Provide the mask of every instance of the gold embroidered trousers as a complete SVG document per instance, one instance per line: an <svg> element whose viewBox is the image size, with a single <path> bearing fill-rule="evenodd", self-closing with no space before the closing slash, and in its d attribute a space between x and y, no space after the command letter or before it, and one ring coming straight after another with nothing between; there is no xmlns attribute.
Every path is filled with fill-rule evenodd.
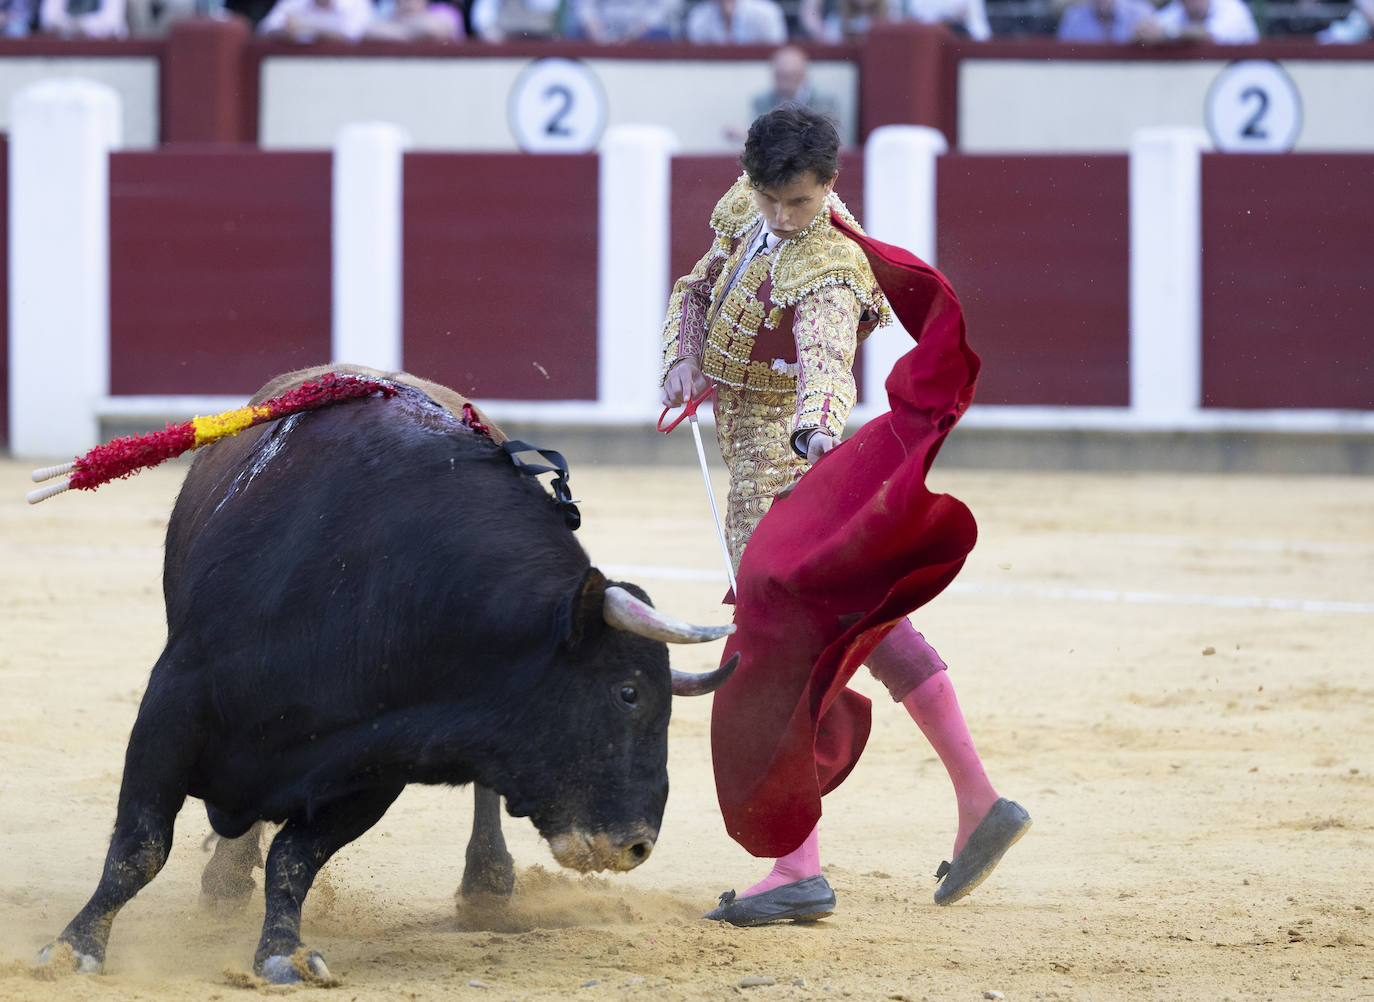
<svg viewBox="0 0 1374 1002"><path fill-rule="evenodd" d="M763 393L742 390L718 383L714 406L718 443L730 477L726 508L726 532L733 563L736 569L747 542L779 491L796 481L808 467L805 460L794 453L789 444L796 404L795 394Z"/></svg>

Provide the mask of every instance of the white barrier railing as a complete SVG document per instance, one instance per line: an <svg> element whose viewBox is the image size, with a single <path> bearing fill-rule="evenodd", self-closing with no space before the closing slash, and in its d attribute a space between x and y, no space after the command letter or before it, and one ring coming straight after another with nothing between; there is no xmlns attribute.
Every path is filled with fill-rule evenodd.
<svg viewBox="0 0 1374 1002"><path fill-rule="evenodd" d="M112 397L109 393L108 238L108 156L119 144L119 98L105 86L76 80L33 84L13 99L10 147L10 451L19 458L66 458L97 445L102 417L181 418L223 410L244 402L234 397ZM1131 406L1118 408L974 406L964 420L970 426L1038 429L1177 430L1249 429L1306 432L1374 432L1374 411L1219 411L1200 407L1200 157L1206 142L1192 129L1143 129L1130 150ZM601 150L598 280L598 398L593 401L538 402L483 400L484 407L496 420L642 425L656 418L660 328L668 288L670 169L675 139L659 126L622 126L609 130ZM337 360L402 369L401 245L402 163L409 140L395 125L365 124L342 129L335 147L332 347ZM936 165L946 146L939 133L918 127L896 126L875 130L867 142L864 215L874 236L904 246L934 263ZM852 423L867 420L887 405L882 386L891 362L911 344L905 332L890 329L876 332L868 344L864 396Z"/></svg>
<svg viewBox="0 0 1374 1002"><path fill-rule="evenodd" d="M332 320L331 347L333 358L388 371L403 370L402 314L403 156L411 141L403 129L388 123L361 123L341 128L335 147L332 174Z"/></svg>
<svg viewBox="0 0 1374 1002"><path fill-rule="evenodd" d="M936 267L936 232L937 228L936 177L938 158L947 151L947 143L942 132L925 126L885 126L873 131L865 147L865 195L861 220L872 237L907 249L931 265ZM865 344L861 405L855 418L864 419L886 409L885 381L894 364L911 346L910 335L895 320L892 328L875 331Z"/></svg>
<svg viewBox="0 0 1374 1002"><path fill-rule="evenodd" d="M601 145L599 176L598 291L598 403L605 418L637 422L653 418L662 356L659 337L668 296L671 155L678 144L671 132L659 126L620 126L609 129Z"/></svg>
<svg viewBox="0 0 1374 1002"><path fill-rule="evenodd" d="M1200 154L1211 146L1205 133L1199 130L1150 128L1138 131L1132 143L1129 164L1130 262L1130 406L1143 419L1163 423L1186 418L1201 406L1201 187Z"/></svg>
<svg viewBox="0 0 1374 1002"><path fill-rule="evenodd" d="M108 153L121 143L121 107L117 93L106 85L78 79L52 79L30 85L12 98L9 156L9 363L10 439L14 455L68 457L97 444L99 400L109 393Z"/></svg>

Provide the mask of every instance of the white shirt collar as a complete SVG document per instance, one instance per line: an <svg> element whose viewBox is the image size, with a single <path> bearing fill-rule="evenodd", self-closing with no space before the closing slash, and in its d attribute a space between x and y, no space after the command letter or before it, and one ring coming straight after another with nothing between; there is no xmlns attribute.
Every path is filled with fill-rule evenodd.
<svg viewBox="0 0 1374 1002"><path fill-rule="evenodd" d="M770 231L766 221L762 221L758 232L753 239L746 254L746 260L750 258L762 248L767 241L767 253L770 254L780 246L782 239Z"/></svg>

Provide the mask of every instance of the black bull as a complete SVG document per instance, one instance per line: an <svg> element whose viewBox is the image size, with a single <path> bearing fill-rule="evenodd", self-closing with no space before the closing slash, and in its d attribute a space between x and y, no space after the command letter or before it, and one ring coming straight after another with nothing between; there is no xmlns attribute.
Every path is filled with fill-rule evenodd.
<svg viewBox="0 0 1374 1002"><path fill-rule="evenodd" d="M646 858L658 834L667 795L667 731L672 693L702 693L722 684L732 665L703 677L670 672L665 640L698 641L721 637L729 628L697 628L655 612L635 586L610 584L591 563L548 492L487 437L460 421L444 389L400 375L394 395L363 398L266 424L203 449L188 473L169 521L163 576L169 638L152 672L129 741L114 831L98 889L54 943L71 945L79 969L101 970L113 917L166 862L177 812L188 795L202 799L216 833L234 839L262 819L282 823L266 858L266 916L253 967L276 981L328 973L320 956L304 950L299 936L301 905L319 869L332 854L376 824L408 783L479 784L479 823L499 825L497 794L513 816L529 816L562 864L581 870L630 869Z"/></svg>

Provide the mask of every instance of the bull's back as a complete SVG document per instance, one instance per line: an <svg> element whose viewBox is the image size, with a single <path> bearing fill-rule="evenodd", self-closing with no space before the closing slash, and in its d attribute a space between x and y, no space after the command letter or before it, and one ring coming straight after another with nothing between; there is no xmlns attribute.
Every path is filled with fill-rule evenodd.
<svg viewBox="0 0 1374 1002"><path fill-rule="evenodd" d="M197 453L180 492L169 524L164 571L164 587L176 581L190 541L219 506L223 505L237 487L245 483L244 473L270 460L282 421L278 421L249 429L233 437L223 439ZM508 438L471 400L448 387L402 372L388 372L351 364L328 364L297 370L274 377L250 398L250 406L263 403L331 373L354 375L411 389L426 402L418 405L414 395L403 398L407 419L428 427L465 434L465 408L469 408L492 443L500 444Z"/></svg>
<svg viewBox="0 0 1374 1002"><path fill-rule="evenodd" d="M488 438L472 431L426 394L404 386L395 396L363 398L292 416L210 446L193 462L169 523L165 581L170 642L213 654L214 670L246 698L290 664L293 684L345 686L371 699L370 683L354 678L394 662L420 665L408 678L427 679L448 670L436 660L485 636L534 636L517 626L518 611L505 608L489 582L517 580L512 591L522 603L554 602L577 582L589 563L541 486L515 470L507 456Z"/></svg>
<svg viewBox="0 0 1374 1002"><path fill-rule="evenodd" d="M332 373L358 376L367 379L407 386L422 393L461 422L465 408L470 408L479 420L488 430L488 436L498 444L508 439L487 417L473 401L449 387L403 372L389 372L353 364L337 363L310 367L279 375L268 382L250 399L250 404L259 404L297 388L306 383Z"/></svg>

